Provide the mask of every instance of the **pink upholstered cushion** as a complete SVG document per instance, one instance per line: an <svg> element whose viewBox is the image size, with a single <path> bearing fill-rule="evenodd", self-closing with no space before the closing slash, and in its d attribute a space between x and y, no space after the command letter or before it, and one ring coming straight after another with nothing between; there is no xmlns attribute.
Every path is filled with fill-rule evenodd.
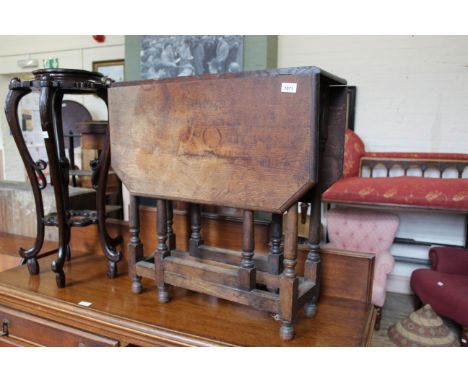
<svg viewBox="0 0 468 382"><path fill-rule="evenodd" d="M354 208L335 208L327 212L328 235L331 244L336 248L344 249L361 252L377 253L389 250L393 242L399 223L399 219L396 215L374 211Z"/></svg>
<svg viewBox="0 0 468 382"><path fill-rule="evenodd" d="M399 223L399 219L396 215L374 211L352 208L335 208L327 212L327 218L328 234L330 242L329 247L360 252L375 253L376 257L374 273L372 300L373 305L383 306L385 299L387 274L393 270L394 264L394 260L389 250L394 240Z"/></svg>

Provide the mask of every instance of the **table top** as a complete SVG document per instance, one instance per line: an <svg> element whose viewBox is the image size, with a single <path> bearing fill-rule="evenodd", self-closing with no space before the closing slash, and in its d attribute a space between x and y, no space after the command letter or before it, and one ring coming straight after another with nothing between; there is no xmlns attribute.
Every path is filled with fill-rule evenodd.
<svg viewBox="0 0 468 382"><path fill-rule="evenodd" d="M322 72L315 67L286 71L277 70L252 72L233 75L206 76L135 82L117 84L109 89L109 120L113 168L132 194L279 213L283 212L314 186L317 181L319 100L321 92L326 90L328 83L320 88Z"/></svg>

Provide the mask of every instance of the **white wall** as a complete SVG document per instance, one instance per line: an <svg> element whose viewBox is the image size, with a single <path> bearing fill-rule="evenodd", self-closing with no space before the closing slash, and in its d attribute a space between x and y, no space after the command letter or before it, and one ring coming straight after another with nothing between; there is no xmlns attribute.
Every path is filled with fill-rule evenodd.
<svg viewBox="0 0 468 382"><path fill-rule="evenodd" d="M468 36L279 36L278 67L314 65L346 79L349 85L357 85L357 96L355 130L363 140L368 151L410 151L433 152L457 152L468 153ZM426 241L463 245L465 228L463 215L395 210L401 220L398 236ZM390 278L389 291L410 292L408 280L412 270L421 266L398 263ZM391 251L395 255L427 259L428 248L423 246L393 245Z"/></svg>
<svg viewBox="0 0 468 382"><path fill-rule="evenodd" d="M279 36L278 63L279 67L314 65L346 79L349 84L356 85L358 89L355 130L363 139L369 151L407 151L411 150L429 152L468 152L468 36Z"/></svg>
<svg viewBox="0 0 468 382"><path fill-rule="evenodd" d="M100 48L106 46L123 45L125 38L121 35L107 35L104 43L99 43L94 40L91 35L74 35L70 36L50 35L36 35L32 36L14 35L0 35L0 56L13 55L18 55L56 51L62 51L89 48Z"/></svg>

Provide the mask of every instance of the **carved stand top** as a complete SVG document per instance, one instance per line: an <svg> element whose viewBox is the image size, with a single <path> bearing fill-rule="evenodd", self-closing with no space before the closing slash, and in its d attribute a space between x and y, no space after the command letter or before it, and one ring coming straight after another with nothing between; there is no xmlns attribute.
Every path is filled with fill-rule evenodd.
<svg viewBox="0 0 468 382"><path fill-rule="evenodd" d="M20 89L38 89L46 87L53 88L58 88L66 91L70 93L93 93L109 87L112 81L112 80L104 76L100 73L73 69L43 69L34 71L33 70L34 80L21 80L18 78L14 78L10 81L9 90Z"/></svg>

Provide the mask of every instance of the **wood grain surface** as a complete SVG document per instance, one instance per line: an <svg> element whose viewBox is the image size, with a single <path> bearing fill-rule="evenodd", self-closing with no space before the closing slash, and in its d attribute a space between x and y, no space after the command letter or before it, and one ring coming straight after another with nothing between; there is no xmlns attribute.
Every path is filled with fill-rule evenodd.
<svg viewBox="0 0 468 382"><path fill-rule="evenodd" d="M160 304L156 297L157 289L153 282L143 278L144 291L139 296L131 292L131 279L121 273L116 279L108 279L102 271L106 266L105 257L82 253L74 256L71 262L67 262L65 269L68 279L67 289L56 288L55 275L50 269L51 257L40 259L41 273L31 277L24 266L0 273L0 307L32 315L60 325L65 325L118 342L120 346L130 345L155 346L159 345L208 346L226 345L237 346L358 346L367 344L372 334L373 307L367 303L348 299L324 296L320 300L317 316L311 318L299 317L296 327L296 337L291 341L282 341L278 335L278 323L268 313L210 296L177 288L173 288L173 301L169 304ZM89 308L78 305L82 300L93 303ZM28 340L32 342L38 341L33 337Z"/></svg>
<svg viewBox="0 0 468 382"><path fill-rule="evenodd" d="M283 212L316 183L317 121L311 117L315 94L313 81L318 81L318 74L283 75L259 75L254 74L237 77L198 78L138 82L109 88L109 116L113 167L131 193L175 200L180 200L273 212ZM295 83L298 87L295 93L282 92L282 83Z"/></svg>

